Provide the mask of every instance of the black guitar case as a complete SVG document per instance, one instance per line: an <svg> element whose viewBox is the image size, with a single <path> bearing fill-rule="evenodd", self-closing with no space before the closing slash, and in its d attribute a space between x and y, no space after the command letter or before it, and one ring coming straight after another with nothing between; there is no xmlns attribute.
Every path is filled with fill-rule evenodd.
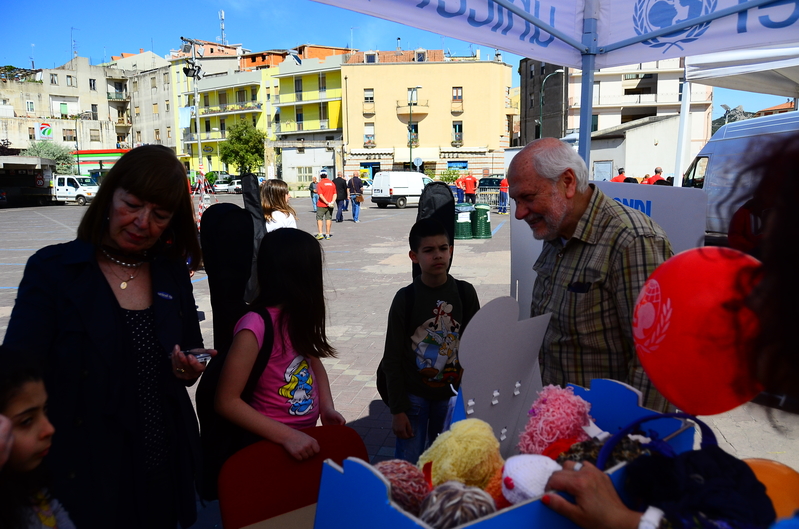
<svg viewBox="0 0 799 529"><path fill-rule="evenodd" d="M443 224L447 230L450 244L454 243L455 223L455 200L448 184L440 181L435 181L426 185L420 198L416 221L428 218L434 218ZM412 277L414 278L422 274L418 264L414 263L412 266ZM447 271L451 266L452 260L451 259Z"/></svg>

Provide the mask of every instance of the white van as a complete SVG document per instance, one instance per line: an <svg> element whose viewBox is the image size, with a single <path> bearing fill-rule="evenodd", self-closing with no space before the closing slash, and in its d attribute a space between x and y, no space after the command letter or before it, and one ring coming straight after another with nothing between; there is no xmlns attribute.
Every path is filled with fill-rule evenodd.
<svg viewBox="0 0 799 529"><path fill-rule="evenodd" d="M400 209L404 208L409 204L418 204L424 187L433 180L421 173L409 171L379 171L374 177L371 189L371 200L380 208L386 208L390 203Z"/></svg>
<svg viewBox="0 0 799 529"><path fill-rule="evenodd" d="M54 187L55 201L60 202L75 202L81 206L85 205L95 197L99 188L95 180L88 176L68 175L54 175Z"/></svg>
<svg viewBox="0 0 799 529"><path fill-rule="evenodd" d="M799 111L785 113L735 122L722 126L702 149L686 171L683 178L683 187L691 187L703 189L708 196L706 224L706 244L726 244L726 238L732 213L750 197L758 183L747 177L738 180L738 173L746 166L752 155L759 153L765 143L784 139L787 135L799 132Z"/></svg>

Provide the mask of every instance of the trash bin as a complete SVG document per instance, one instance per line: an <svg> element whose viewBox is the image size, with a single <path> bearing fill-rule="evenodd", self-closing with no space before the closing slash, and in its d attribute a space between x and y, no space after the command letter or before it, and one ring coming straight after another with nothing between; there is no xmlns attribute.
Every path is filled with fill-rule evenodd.
<svg viewBox="0 0 799 529"><path fill-rule="evenodd" d="M471 214L471 218L472 238L479 239L488 239L492 238L490 220L490 212L491 206L488 204L475 204L474 210Z"/></svg>
<svg viewBox="0 0 799 529"><path fill-rule="evenodd" d="M472 222L471 215L475 213L475 208L472 204L465 203L455 205L455 226L454 239L458 240L471 239L472 237Z"/></svg>

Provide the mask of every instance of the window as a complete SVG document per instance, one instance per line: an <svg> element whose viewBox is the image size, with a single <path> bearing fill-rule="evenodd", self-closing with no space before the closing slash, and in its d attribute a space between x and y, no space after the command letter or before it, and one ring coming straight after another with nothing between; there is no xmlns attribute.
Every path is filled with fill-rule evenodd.
<svg viewBox="0 0 799 529"><path fill-rule="evenodd" d="M364 54L364 62L367 63L376 63L378 62L377 58L378 58L376 53L372 52L369 52Z"/></svg>
<svg viewBox="0 0 799 529"><path fill-rule="evenodd" d="M251 101L257 101L257 97L258 89L256 88L252 88L251 91Z"/></svg>
<svg viewBox="0 0 799 529"><path fill-rule="evenodd" d="M151 88L157 88L157 83L155 75L150 78L150 82Z"/></svg>
<svg viewBox="0 0 799 529"><path fill-rule="evenodd" d="M29 140L35 140L35 127L28 127L28 134Z"/></svg>
<svg viewBox="0 0 799 529"><path fill-rule="evenodd" d="M34 112L34 102L29 100L27 101L26 102L26 111L29 112Z"/></svg>
<svg viewBox="0 0 799 529"><path fill-rule="evenodd" d="M171 133L171 127L167 127L166 130L166 136L168 140L172 138Z"/></svg>
<svg viewBox="0 0 799 529"><path fill-rule="evenodd" d="M97 120L98 118L98 105L96 104L92 104L91 107L92 118L93 120Z"/></svg>
<svg viewBox="0 0 799 529"><path fill-rule="evenodd" d="M319 76L319 90L321 91L325 91L326 89L326 74L324 73L320 73Z"/></svg>
<svg viewBox="0 0 799 529"><path fill-rule="evenodd" d="M364 102L374 103L374 89L370 88L366 88L365 90L364 88Z"/></svg>
<svg viewBox="0 0 799 529"><path fill-rule="evenodd" d="M452 121L452 143L458 143L462 144L463 140L463 126L462 121Z"/></svg>
<svg viewBox="0 0 799 529"><path fill-rule="evenodd" d="M419 145L418 127L418 123L413 123L408 125L408 141L409 145L412 144L415 146Z"/></svg>
<svg viewBox="0 0 799 529"><path fill-rule="evenodd" d="M623 78L625 80L646 79L650 79L654 76L651 73L647 74L639 73L641 74L624 74Z"/></svg>
<svg viewBox="0 0 799 529"><path fill-rule="evenodd" d="M135 106L134 109L134 115L138 118L140 115L140 108L137 106Z"/></svg>
<svg viewBox="0 0 799 529"><path fill-rule="evenodd" d="M141 142L141 131L136 131L136 142L140 144Z"/></svg>
<svg viewBox="0 0 799 529"><path fill-rule="evenodd" d="M237 90L236 93L236 102L239 103L245 103L246 101L246 90Z"/></svg>
<svg viewBox="0 0 799 529"><path fill-rule="evenodd" d="M407 95L408 93L408 97L407 99L409 106L413 106L417 104L418 102L418 89L416 88L408 88Z"/></svg>
<svg viewBox="0 0 799 529"><path fill-rule="evenodd" d="M137 92L138 90L138 80L133 80L132 83L132 91Z"/></svg>
<svg viewBox="0 0 799 529"><path fill-rule="evenodd" d="M204 107L208 107L209 105L209 94L203 94L203 105Z"/></svg>
<svg viewBox="0 0 799 529"><path fill-rule="evenodd" d="M90 129L90 141L95 142L99 142L101 141L100 130L98 129Z"/></svg>
<svg viewBox="0 0 799 529"><path fill-rule="evenodd" d="M452 100L455 101L462 101L463 99L463 88L461 87L453 87L452 90Z"/></svg>
<svg viewBox="0 0 799 529"><path fill-rule="evenodd" d="M67 75L66 78L66 85L70 87L77 86L75 77L70 75Z"/></svg>
<svg viewBox="0 0 799 529"><path fill-rule="evenodd" d="M163 84L169 84L170 82L169 74L168 72L163 74Z"/></svg>
<svg viewBox="0 0 799 529"><path fill-rule="evenodd" d="M50 84L53 85L58 85L58 75L56 74L52 74L51 72L50 77Z"/></svg>
<svg viewBox="0 0 799 529"><path fill-rule="evenodd" d="M170 102L171 101L167 100L165 102L165 112L170 112Z"/></svg>
<svg viewBox="0 0 799 529"><path fill-rule="evenodd" d="M89 79L89 89L93 91L96 91L96 79Z"/></svg>
<svg viewBox="0 0 799 529"><path fill-rule="evenodd" d="M204 129L206 133L210 133L211 131L211 123L209 119L205 119L207 120L204 120Z"/></svg>
<svg viewBox="0 0 799 529"><path fill-rule="evenodd" d="M155 129L154 132L154 137L156 142L158 143L162 142L161 141L160 129Z"/></svg>
<svg viewBox="0 0 799 529"><path fill-rule="evenodd" d="M297 148L297 154L303 154L305 153L304 146L304 138L300 138L298 139L299 145Z"/></svg>
<svg viewBox="0 0 799 529"><path fill-rule="evenodd" d="M298 181L303 182L310 182L312 179L312 167L297 167L297 177Z"/></svg>
<svg viewBox="0 0 799 529"><path fill-rule="evenodd" d="M365 146L369 145L370 146L375 144L375 127L374 122L368 122L364 124L364 142Z"/></svg>
<svg viewBox="0 0 799 529"><path fill-rule="evenodd" d="M227 96L226 92L220 92L218 95L219 105L226 105L227 103Z"/></svg>
<svg viewBox="0 0 799 529"><path fill-rule="evenodd" d="M320 103L319 106L319 112L320 120L322 120L327 121L328 117L328 104L326 103ZM328 128L326 127L321 127L324 128Z"/></svg>
<svg viewBox="0 0 799 529"><path fill-rule="evenodd" d="M63 132L63 141L75 141L76 137L76 129L64 129Z"/></svg>
<svg viewBox="0 0 799 529"><path fill-rule="evenodd" d="M417 50L415 53L415 58L416 62L425 62L426 60L426 51L424 50Z"/></svg>
<svg viewBox="0 0 799 529"><path fill-rule="evenodd" d="M158 103L154 103L152 106L152 109L153 115L158 115L159 113L159 108Z"/></svg>
<svg viewBox="0 0 799 529"><path fill-rule="evenodd" d="M594 132L598 130L598 115L592 115L591 128L591 132Z"/></svg>

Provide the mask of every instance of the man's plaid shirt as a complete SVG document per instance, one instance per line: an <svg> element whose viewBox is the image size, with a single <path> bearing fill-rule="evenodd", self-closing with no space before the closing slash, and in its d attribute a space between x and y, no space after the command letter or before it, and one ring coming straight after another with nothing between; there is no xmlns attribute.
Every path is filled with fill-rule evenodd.
<svg viewBox="0 0 799 529"><path fill-rule="evenodd" d="M553 313L539 357L543 385L573 383L587 388L593 378L611 378L628 384L643 392L643 406L659 411L666 410L668 403L652 386L637 358L632 333L633 310L639 293L648 276L673 253L665 232L645 214L614 201L593 185L592 197L571 238L564 245L560 238L546 243L534 267L537 274L532 299L531 316Z"/></svg>

